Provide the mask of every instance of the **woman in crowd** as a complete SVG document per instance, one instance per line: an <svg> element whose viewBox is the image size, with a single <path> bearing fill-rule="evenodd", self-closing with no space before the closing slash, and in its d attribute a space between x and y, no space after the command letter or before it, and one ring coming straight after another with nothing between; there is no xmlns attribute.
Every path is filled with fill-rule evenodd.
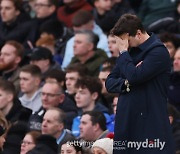
<svg viewBox="0 0 180 154"><path fill-rule="evenodd" d="M69 141L65 143L61 146L61 149L60 154L83 154L82 149L82 145L76 143L78 143L78 140L71 140L73 141Z"/></svg>
<svg viewBox="0 0 180 154"><path fill-rule="evenodd" d="M3 150L3 146L5 141L5 137L8 127L8 123L6 119L2 113L1 111L0 114L0 154Z"/></svg>
<svg viewBox="0 0 180 154"><path fill-rule="evenodd" d="M29 151L35 147L36 143L37 136L38 137L42 134L38 131L31 131L27 133L22 141L21 146L21 150L20 154L25 154Z"/></svg>

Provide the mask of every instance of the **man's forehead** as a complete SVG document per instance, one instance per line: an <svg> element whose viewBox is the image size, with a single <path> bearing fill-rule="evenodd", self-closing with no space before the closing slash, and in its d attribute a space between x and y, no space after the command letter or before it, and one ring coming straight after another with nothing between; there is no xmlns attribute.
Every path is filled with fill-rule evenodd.
<svg viewBox="0 0 180 154"><path fill-rule="evenodd" d="M19 76L20 76L33 77L33 75L31 73L23 71L22 70L19 74Z"/></svg>
<svg viewBox="0 0 180 154"><path fill-rule="evenodd" d="M50 1L48 0L36 0L36 2L41 3L48 3Z"/></svg>
<svg viewBox="0 0 180 154"><path fill-rule="evenodd" d="M99 74L99 78L103 78L108 76L110 73L110 71L101 71Z"/></svg>
<svg viewBox="0 0 180 154"><path fill-rule="evenodd" d="M47 110L44 116L44 118L53 119L57 119L58 115L58 112L55 110Z"/></svg>
<svg viewBox="0 0 180 154"><path fill-rule="evenodd" d="M88 91L88 88L84 87L80 87L82 86L78 87L77 91L78 90L80 92L84 91Z"/></svg>
<svg viewBox="0 0 180 154"><path fill-rule="evenodd" d="M79 39L78 40L80 39L84 41L85 41L85 38L87 38L87 35L82 33L79 33L75 34L75 40Z"/></svg>
<svg viewBox="0 0 180 154"><path fill-rule="evenodd" d="M16 49L13 45L9 44L6 44L2 47L1 52L2 52L6 53L4 52L9 53L10 52L11 53L15 53Z"/></svg>
<svg viewBox="0 0 180 154"><path fill-rule="evenodd" d="M87 122L91 121L91 119L90 115L86 114L84 114L83 116L82 114L81 121L83 121Z"/></svg>
<svg viewBox="0 0 180 154"><path fill-rule="evenodd" d="M45 83L42 89L44 92L44 90L49 91L55 90L59 90L59 88L58 83L54 82L48 82L46 83Z"/></svg>
<svg viewBox="0 0 180 154"><path fill-rule="evenodd" d="M127 33L125 33L118 36L118 37L122 39L123 40L127 39L128 37L129 39L129 34ZM117 37L116 35L115 38Z"/></svg>
<svg viewBox="0 0 180 154"><path fill-rule="evenodd" d="M79 76L79 73L75 71L73 72L68 72L66 73L66 77L71 77L75 78Z"/></svg>
<svg viewBox="0 0 180 154"><path fill-rule="evenodd" d="M2 0L0 3L1 6L5 6L12 7L14 6L14 4L13 0Z"/></svg>
<svg viewBox="0 0 180 154"><path fill-rule="evenodd" d="M178 49L175 54L176 59L177 58L180 58L180 49Z"/></svg>

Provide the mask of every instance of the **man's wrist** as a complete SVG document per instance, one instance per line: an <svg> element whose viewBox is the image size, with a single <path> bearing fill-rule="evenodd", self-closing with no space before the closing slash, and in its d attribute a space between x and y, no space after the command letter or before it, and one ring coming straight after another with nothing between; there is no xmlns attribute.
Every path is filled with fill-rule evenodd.
<svg viewBox="0 0 180 154"><path fill-rule="evenodd" d="M120 54L120 55L126 52L127 52L127 50L123 50L119 52Z"/></svg>

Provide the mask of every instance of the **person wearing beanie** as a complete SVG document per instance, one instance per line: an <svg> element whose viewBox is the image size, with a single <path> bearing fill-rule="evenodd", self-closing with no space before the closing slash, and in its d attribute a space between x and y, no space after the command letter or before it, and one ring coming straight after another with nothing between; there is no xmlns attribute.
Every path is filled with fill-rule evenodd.
<svg viewBox="0 0 180 154"><path fill-rule="evenodd" d="M92 148L92 153L95 154L101 153L102 154L112 154L113 152L113 139L107 138L104 138L97 140L93 143Z"/></svg>

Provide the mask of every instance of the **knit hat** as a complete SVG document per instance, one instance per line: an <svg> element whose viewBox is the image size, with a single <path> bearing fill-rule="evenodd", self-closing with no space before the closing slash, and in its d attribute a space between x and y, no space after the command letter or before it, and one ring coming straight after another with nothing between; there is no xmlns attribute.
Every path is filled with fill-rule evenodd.
<svg viewBox="0 0 180 154"><path fill-rule="evenodd" d="M112 154L113 152L113 139L108 138L105 138L97 140L93 143L92 148L97 147L101 148L102 149L108 154Z"/></svg>

